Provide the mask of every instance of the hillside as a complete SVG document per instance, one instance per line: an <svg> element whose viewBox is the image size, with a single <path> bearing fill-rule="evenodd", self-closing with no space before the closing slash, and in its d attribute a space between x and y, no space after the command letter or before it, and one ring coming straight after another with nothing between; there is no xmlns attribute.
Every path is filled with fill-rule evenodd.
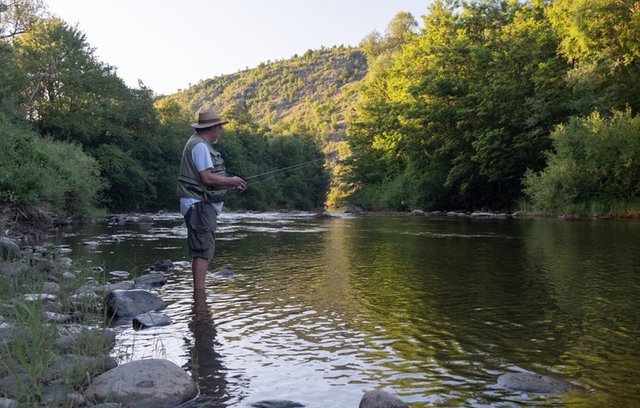
<svg viewBox="0 0 640 408"><path fill-rule="evenodd" d="M167 97L176 99L193 112L206 108L213 108L223 113L234 107L246 108L256 123L278 134L299 133L311 133L321 140L341 140L345 127L345 116L350 110L357 96L354 86L364 77L367 71L365 54L356 48L335 47L330 49L310 50L303 55L280 61L263 63L255 68L204 80L194 86Z"/></svg>
<svg viewBox="0 0 640 408"><path fill-rule="evenodd" d="M251 121L266 130L267 135L312 135L320 144L328 160L327 164L333 174L328 204L333 204L339 195L336 176L341 170L336 161L349 153L344 137L347 124L346 119L353 110L358 95L357 86L366 74L368 68L365 53L358 49L341 46L306 52L303 56L294 55L291 59L262 63L256 68L244 70L236 73L203 80L187 89L165 97L173 99L193 113L205 108L213 108L227 117L231 116L231 111L239 109L249 114Z"/></svg>

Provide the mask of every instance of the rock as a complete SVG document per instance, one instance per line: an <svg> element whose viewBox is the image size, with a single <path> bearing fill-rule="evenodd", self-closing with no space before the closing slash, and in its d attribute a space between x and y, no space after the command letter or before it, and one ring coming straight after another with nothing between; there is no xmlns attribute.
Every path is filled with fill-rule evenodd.
<svg viewBox="0 0 640 408"><path fill-rule="evenodd" d="M167 280L165 276L160 273L149 273L151 274L142 275L134 279L135 285L142 287L159 287L165 284Z"/></svg>
<svg viewBox="0 0 640 408"><path fill-rule="evenodd" d="M29 376L25 374L18 374L14 376L8 376L0 379L0 393L10 398L18 397L22 390L28 389L28 387L31 381Z"/></svg>
<svg viewBox="0 0 640 408"><path fill-rule="evenodd" d="M47 321L58 323L68 323L75 322L79 321L79 317L75 315L71 314L65 314L57 313L49 311L44 311L44 316Z"/></svg>
<svg viewBox="0 0 640 408"><path fill-rule="evenodd" d="M110 274L110 275L115 277L126 278L130 276L130 272L126 271L113 271L108 273Z"/></svg>
<svg viewBox="0 0 640 408"><path fill-rule="evenodd" d="M100 293L105 294L112 291L117 290L131 290L135 288L135 282L131 280L126 280L128 281L123 281L111 284L108 284L101 288L96 288L96 293Z"/></svg>
<svg viewBox="0 0 640 408"><path fill-rule="evenodd" d="M18 402L15 400L5 398L1 398L0 396L0 408L18 408Z"/></svg>
<svg viewBox="0 0 640 408"><path fill-rule="evenodd" d="M24 294L23 296L24 300L28 302L45 301L55 301L57 300L57 296L52 294L42 293L38 294Z"/></svg>
<svg viewBox="0 0 640 408"><path fill-rule="evenodd" d="M105 269L99 266L95 266L95 267L88 268L90 272L96 274L103 273Z"/></svg>
<svg viewBox="0 0 640 408"><path fill-rule="evenodd" d="M117 402L124 406L139 407L174 407L195 397L198 392L195 382L184 370L170 361L157 359L146 359L127 363L106 372L96 377L85 391L85 395L88 399L98 402Z"/></svg>
<svg viewBox="0 0 640 408"><path fill-rule="evenodd" d="M259 408L296 408L305 407L304 405L296 402L284 400L266 400L250 404L250 407Z"/></svg>
<svg viewBox="0 0 640 408"><path fill-rule="evenodd" d="M211 275L213 277L219 279L231 279L235 278L235 273L232 271L228 269L223 269L215 272Z"/></svg>
<svg viewBox="0 0 640 408"><path fill-rule="evenodd" d="M54 282L45 282L43 285L43 291L44 293L56 295L59 294L61 290L60 285Z"/></svg>
<svg viewBox="0 0 640 408"><path fill-rule="evenodd" d="M359 408L408 408L410 407L397 397L391 394L384 391L378 390L372 390L365 393L359 404Z"/></svg>
<svg viewBox="0 0 640 408"><path fill-rule="evenodd" d="M134 329L141 329L150 327L154 327L170 325L172 321L170 317L164 313L156 312L149 312L136 316L133 320L133 325Z"/></svg>
<svg viewBox="0 0 640 408"><path fill-rule="evenodd" d="M495 216L496 215L490 212L484 212L478 211L476 212L472 212L470 215L471 218L494 218Z"/></svg>
<svg viewBox="0 0 640 408"><path fill-rule="evenodd" d="M62 274L62 277L64 280L71 281L75 280L77 277L75 273L67 271Z"/></svg>
<svg viewBox="0 0 640 408"><path fill-rule="evenodd" d="M54 341L54 347L62 354L66 354L79 353L84 355L89 354L101 354L110 351L115 344L115 331L111 329L106 329L90 328L77 325L68 325L59 327L60 333L60 337Z"/></svg>
<svg viewBox="0 0 640 408"><path fill-rule="evenodd" d="M411 211L410 215L417 216L424 216L425 214L426 213L422 210L418 209L415 209Z"/></svg>
<svg viewBox="0 0 640 408"><path fill-rule="evenodd" d="M67 385L59 383L48 384L43 388L42 399L49 406L81 407L85 405L85 400L82 395L74 391Z"/></svg>
<svg viewBox="0 0 640 408"><path fill-rule="evenodd" d="M95 357L69 354L64 355L58 355L53 358L47 371L46 378L50 381L54 380L81 381L87 378L87 376L91 377L117 367L117 363L113 357L104 355Z"/></svg>
<svg viewBox="0 0 640 408"><path fill-rule="evenodd" d="M172 261L170 260L164 260L162 261L158 261L149 267L150 272L151 271L164 272L168 272L173 270L174 269L174 265Z"/></svg>
<svg viewBox="0 0 640 408"><path fill-rule="evenodd" d="M571 391L572 387L568 384L560 380L554 378L533 373L505 373L500 376L497 381L497 386L508 390L535 393L559 393Z"/></svg>
<svg viewBox="0 0 640 408"><path fill-rule="evenodd" d="M0 260L13 260L21 258L22 254L20 249L17 244L7 237L2 236L4 237L0 237Z"/></svg>
<svg viewBox="0 0 640 408"><path fill-rule="evenodd" d="M37 267L39 272L43 274L54 274L58 272L59 270L59 264L53 260L51 259L43 259L38 262Z"/></svg>
<svg viewBox="0 0 640 408"><path fill-rule="evenodd" d="M26 273L29 269L27 265L21 262L8 263L0 262L0 274L9 277L14 277L22 275Z"/></svg>
<svg viewBox="0 0 640 408"><path fill-rule="evenodd" d="M106 304L108 309L109 315L121 317L126 316L136 316L147 312L160 310L166 308L166 303L156 295L146 290L135 289L133 290L116 290L108 293L106 299Z"/></svg>
<svg viewBox="0 0 640 408"><path fill-rule="evenodd" d="M154 221L153 217L151 215L147 214L142 214L139 219L139 223L148 224L152 224Z"/></svg>

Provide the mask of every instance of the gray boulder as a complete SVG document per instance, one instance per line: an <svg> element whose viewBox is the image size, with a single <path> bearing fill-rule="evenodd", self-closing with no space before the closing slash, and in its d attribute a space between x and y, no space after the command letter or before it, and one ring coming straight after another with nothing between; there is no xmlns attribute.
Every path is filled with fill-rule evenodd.
<svg viewBox="0 0 640 408"><path fill-rule="evenodd" d="M570 391L573 388L568 384L560 380L554 378L533 373L505 373L500 376L497 381L498 387L513 391L536 393L561 393Z"/></svg>
<svg viewBox="0 0 640 408"><path fill-rule="evenodd" d="M359 408L408 408L410 407L397 397L389 393L379 390L372 390L365 393L359 404Z"/></svg>
<svg viewBox="0 0 640 408"><path fill-rule="evenodd" d="M10 260L19 259L22 255L21 251L17 244L7 237L2 236L4 237L0 237L0 260Z"/></svg>
<svg viewBox="0 0 640 408"><path fill-rule="evenodd" d="M171 318L167 315L163 313L151 311L137 316L133 320L133 325L134 329L141 329L151 327L165 326L171 324Z"/></svg>
<svg viewBox="0 0 640 408"><path fill-rule="evenodd" d="M87 399L97 402L116 402L129 407L174 407L195 397L198 392L195 382L183 369L170 361L158 359L146 359L127 363L106 372L96 377L86 390L85 395Z"/></svg>
<svg viewBox="0 0 640 408"><path fill-rule="evenodd" d="M116 290L108 293L106 299L106 303L109 315L118 317L135 316L151 311L156 311L166 308L166 303L156 295L146 290L134 289L136 290Z"/></svg>

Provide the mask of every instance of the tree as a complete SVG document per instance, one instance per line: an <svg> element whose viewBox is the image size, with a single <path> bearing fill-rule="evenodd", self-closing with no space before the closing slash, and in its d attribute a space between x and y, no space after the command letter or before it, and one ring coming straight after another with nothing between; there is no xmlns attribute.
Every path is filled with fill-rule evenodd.
<svg viewBox="0 0 640 408"><path fill-rule="evenodd" d="M14 38L31 30L46 14L46 8L43 0L0 0L0 40L9 40Z"/></svg>
<svg viewBox="0 0 640 408"><path fill-rule="evenodd" d="M547 11L550 20L561 39L560 52L573 65L568 77L575 94L575 105L584 116L594 110L605 112L615 109L622 110L628 105L637 113L640 108L640 84L637 79L640 74L640 6L636 0L558 0L551 3Z"/></svg>

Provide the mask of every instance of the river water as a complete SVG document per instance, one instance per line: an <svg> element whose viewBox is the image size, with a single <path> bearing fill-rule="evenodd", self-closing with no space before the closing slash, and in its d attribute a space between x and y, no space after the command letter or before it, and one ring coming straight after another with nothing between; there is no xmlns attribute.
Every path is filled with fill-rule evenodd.
<svg viewBox="0 0 640 408"><path fill-rule="evenodd" d="M170 259L183 267L169 275L168 283L155 291L170 305L164 312L174 321L170 326L135 331L128 325L117 326L117 343L113 353L121 363L142 358L166 358L185 368L197 381L201 394L194 406L244 407L261 400L291 400L309 407L357 407L364 391L379 388L397 395L410 406L483 407L552 406L618 407L640 406L640 221L598 221L568 222L546 219L473 219L397 216L337 216L320 220L307 213L226 213L218 221L216 256L210 272L225 268L235 271L235 279L207 278L207 300L195 309L186 246L186 230L178 213L156 216L153 224L94 225L59 239L70 247L75 266L103 266L106 272L127 271L135 277L156 261ZM509 372L529 372L553 376L573 384L575 391L557 395L520 393L496 387L497 376ZM98 245L82 245L90 239Z"/></svg>

